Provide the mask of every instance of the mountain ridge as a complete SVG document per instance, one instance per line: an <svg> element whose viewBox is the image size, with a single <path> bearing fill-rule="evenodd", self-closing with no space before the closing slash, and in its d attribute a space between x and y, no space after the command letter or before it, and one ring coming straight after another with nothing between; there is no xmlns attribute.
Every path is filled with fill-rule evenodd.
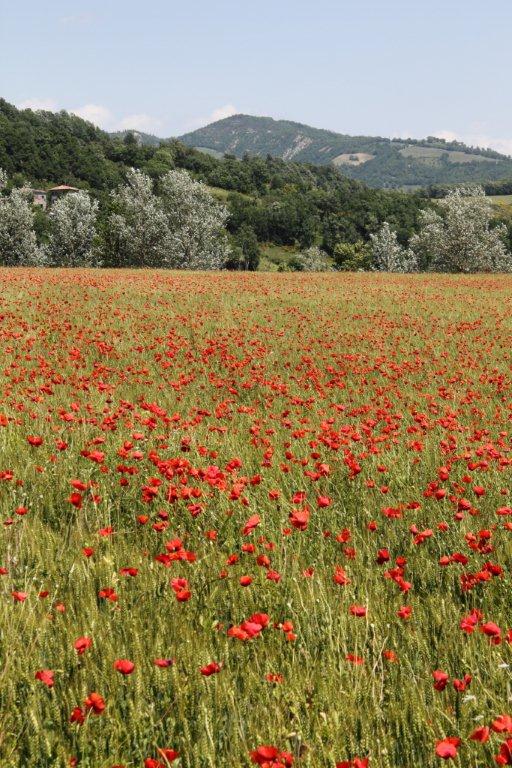
<svg viewBox="0 0 512 768"><path fill-rule="evenodd" d="M273 158L311 167L336 169L348 180L358 181L375 188L423 189L434 195L447 186L480 182L489 194L508 194L512 180L512 159L493 150L469 147L459 142L430 137L423 140L348 135L295 122L240 114L223 119L175 139L164 139L134 130L110 134L74 115L63 112L20 110L0 97L0 164L10 175L21 174L32 180L57 180L76 185L79 180L97 189L112 189L121 181L124 167L141 164L153 175L165 172L172 164L171 155L179 153L176 144L220 159L226 154L236 157ZM189 163L200 167L202 162L198 157Z"/></svg>
<svg viewBox="0 0 512 768"><path fill-rule="evenodd" d="M270 117L257 117L240 113L223 119L178 137L181 142L200 149L242 157L245 153L262 156L269 154L284 159L323 165L335 165L345 175L377 187L425 186L442 183L484 182L512 176L512 158L494 150L468 146L461 142L430 136L423 140L372 136L353 136L288 120L276 120Z"/></svg>

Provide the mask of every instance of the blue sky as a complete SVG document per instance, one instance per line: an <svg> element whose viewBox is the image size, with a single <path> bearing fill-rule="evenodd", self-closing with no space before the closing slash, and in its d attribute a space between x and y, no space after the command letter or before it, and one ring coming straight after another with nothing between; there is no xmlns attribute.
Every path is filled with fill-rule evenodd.
<svg viewBox="0 0 512 768"><path fill-rule="evenodd" d="M131 127L165 136L176 135L235 112L286 118L350 134L423 137L431 134L454 137L512 153L512 100L510 96L512 0L408 0L237 0L36 0L0 0L0 95L17 105L74 111L109 130Z"/></svg>

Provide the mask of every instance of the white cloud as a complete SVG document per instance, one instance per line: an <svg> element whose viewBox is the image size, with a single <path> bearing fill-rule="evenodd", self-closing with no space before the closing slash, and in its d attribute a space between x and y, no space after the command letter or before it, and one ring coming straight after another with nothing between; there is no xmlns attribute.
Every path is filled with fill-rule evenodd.
<svg viewBox="0 0 512 768"><path fill-rule="evenodd" d="M106 107L92 103L70 110L72 113L106 130L112 130L115 123L115 119L111 111Z"/></svg>
<svg viewBox="0 0 512 768"><path fill-rule="evenodd" d="M185 125L183 131L191 131L218 121L239 113L240 110L232 104L227 104L225 105L213 110L209 115L190 119Z"/></svg>
<svg viewBox="0 0 512 768"><path fill-rule="evenodd" d="M50 111L57 111L58 107L57 103L53 99L37 98L29 98L19 102L17 106L21 109L41 110Z"/></svg>
<svg viewBox="0 0 512 768"><path fill-rule="evenodd" d="M131 129L147 133L155 133L162 129L163 125L162 121L147 114L143 113L128 115L120 120L117 125L117 130L127 130Z"/></svg>
<svg viewBox="0 0 512 768"><path fill-rule="evenodd" d="M239 110L235 106L231 104L227 104L216 109L206 118L207 124L211 122L215 122L228 117L238 114Z"/></svg>
<svg viewBox="0 0 512 768"><path fill-rule="evenodd" d="M102 105L94 104L89 104L70 110L75 114L107 131L112 131L127 130L131 129L148 133L156 133L163 128L163 122L159 119L145 113L131 114L118 119L109 108Z"/></svg>
<svg viewBox="0 0 512 768"><path fill-rule="evenodd" d="M72 108L62 106L52 99L33 97L16 103L20 109L44 110L54 112L63 109L82 118L107 131L125 130L130 129L150 133L156 133L162 129L164 124L160 119L144 113L130 114L119 118L105 105L90 103Z"/></svg>

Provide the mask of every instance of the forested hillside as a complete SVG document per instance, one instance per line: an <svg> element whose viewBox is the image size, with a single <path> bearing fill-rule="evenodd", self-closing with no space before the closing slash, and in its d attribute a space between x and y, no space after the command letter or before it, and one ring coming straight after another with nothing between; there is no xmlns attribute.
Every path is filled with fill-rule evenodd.
<svg viewBox="0 0 512 768"><path fill-rule="evenodd" d="M67 113L38 112L17 109L0 98L0 164L10 176L20 174L32 181L74 183L80 182L96 189L103 189L115 186L121 179L120 157L117 151L121 145L117 146L107 134L78 117Z"/></svg>
<svg viewBox="0 0 512 768"><path fill-rule="evenodd" d="M75 116L64 113L21 111L0 99L0 166L8 173L10 188L28 183L38 187L66 183L88 190L99 203L98 223L100 240L108 241L110 228L108 222L115 207L111 193L123 183L130 168L139 168L154 181L156 195L161 193L161 180L168 171L185 169L194 180L204 182L211 194L228 208L227 228L238 263L256 265L262 255L268 268L287 268L294 263L295 254L315 246L338 265L347 264L358 269L362 253L361 246L387 221L396 233L400 243L405 244L417 229L421 210L430 205L428 194L376 189L341 174L332 164L318 165L244 153L240 160L233 155L218 158L176 140L162 141L159 146L144 145L132 132L116 138ZM47 235L48 219L42 215L37 218L37 236L43 244ZM496 208L496 218L505 219L511 228L508 210ZM505 194L508 187L504 184L496 184L492 192ZM434 194L444 194L440 187Z"/></svg>
<svg viewBox="0 0 512 768"><path fill-rule="evenodd" d="M108 212L110 204L108 192L121 184L129 167L140 168L156 180L172 168L185 169L197 180L205 182L214 194L226 203L230 212L229 231L234 235L241 230L252 230L260 243L272 243L282 246L305 247L318 243L330 254L338 242L354 242L366 238L385 220L390 221L404 241L414 229L419 209L426 203L421 196L373 190L358 182L344 177L334 167L317 166L269 157L245 157L239 161L233 156L220 159L186 146L177 140L162 142L159 147L143 145L131 133L117 139L77 117L66 113L37 112L17 109L0 99L0 164L15 183L21 184L25 180L37 186L65 183L91 190L102 202L102 210Z"/></svg>
<svg viewBox="0 0 512 768"><path fill-rule="evenodd" d="M449 142L433 137L422 141L363 136L349 136L289 121L235 114L179 138L185 144L222 153L229 152L241 158L245 153L260 156L270 155L296 161L337 166L344 175L366 182L375 187L404 187L471 182L481 183L512 176L512 159L492 150L469 147L459 142Z"/></svg>
<svg viewBox="0 0 512 768"><path fill-rule="evenodd" d="M133 135L137 142L142 145L151 146L155 147L159 146L163 139L155 135L135 130L119 130L121 131L110 132L110 136L115 139L119 139L124 140L129 134Z"/></svg>

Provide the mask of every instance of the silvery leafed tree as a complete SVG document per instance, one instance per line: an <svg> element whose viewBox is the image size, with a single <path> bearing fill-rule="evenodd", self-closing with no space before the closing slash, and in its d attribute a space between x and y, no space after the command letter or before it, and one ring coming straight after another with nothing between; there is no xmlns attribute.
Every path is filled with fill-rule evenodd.
<svg viewBox="0 0 512 768"><path fill-rule="evenodd" d="M296 257L301 270L305 272L314 272L331 271L331 268L327 258L327 254L321 250L318 246L311 246Z"/></svg>
<svg viewBox="0 0 512 768"><path fill-rule="evenodd" d="M185 170L172 170L163 176L160 183L162 200L168 223L170 235L167 265L176 268L209 270L222 268L230 253L225 230L228 214L227 208L216 201L203 183L194 181Z"/></svg>
<svg viewBox="0 0 512 768"><path fill-rule="evenodd" d="M6 266L21 266L36 265L40 263L41 257L37 244L34 228L34 219L33 212L25 189L14 188L9 195L0 197L0 263ZM0 194L7 182L7 177L4 171L0 168Z"/></svg>
<svg viewBox="0 0 512 768"><path fill-rule="evenodd" d="M155 267L163 265L169 245L169 232L166 217L161 200L155 195L151 178L140 170L132 168L128 171L126 183L112 193L114 212L110 216L107 234L108 248L108 260L112 265L122 267Z"/></svg>
<svg viewBox="0 0 512 768"><path fill-rule="evenodd" d="M402 273L414 271L417 266L415 255L409 249L405 249L398 241L396 232L391 229L388 222L384 222L379 231L370 236L371 240L373 267L376 271L397 272Z"/></svg>
<svg viewBox="0 0 512 768"><path fill-rule="evenodd" d="M446 197L436 203L438 210L430 208L421 212L420 217L421 230L411 238L410 245L422 266L434 271L459 273L482 272L509 272L512 268L512 256L507 250L503 240L507 228L503 225L492 226L493 212L492 206L481 187L460 187L449 192Z"/></svg>
<svg viewBox="0 0 512 768"><path fill-rule="evenodd" d="M47 251L49 263L56 266L75 267L93 266L94 262L93 251L93 244L96 232L95 227L98 210L98 203L85 192L79 192L64 196L53 204L49 215L51 223L51 233Z"/></svg>
<svg viewBox="0 0 512 768"><path fill-rule="evenodd" d="M215 200L204 185L193 180L186 171L170 171L160 179L157 195L150 177L139 170L131 169L127 176L127 183L119 188L113 195L114 213L110 216L108 237L111 262L118 266L157 267L189 269L217 269L223 266L230 252L224 227L228 216L227 209Z"/></svg>

